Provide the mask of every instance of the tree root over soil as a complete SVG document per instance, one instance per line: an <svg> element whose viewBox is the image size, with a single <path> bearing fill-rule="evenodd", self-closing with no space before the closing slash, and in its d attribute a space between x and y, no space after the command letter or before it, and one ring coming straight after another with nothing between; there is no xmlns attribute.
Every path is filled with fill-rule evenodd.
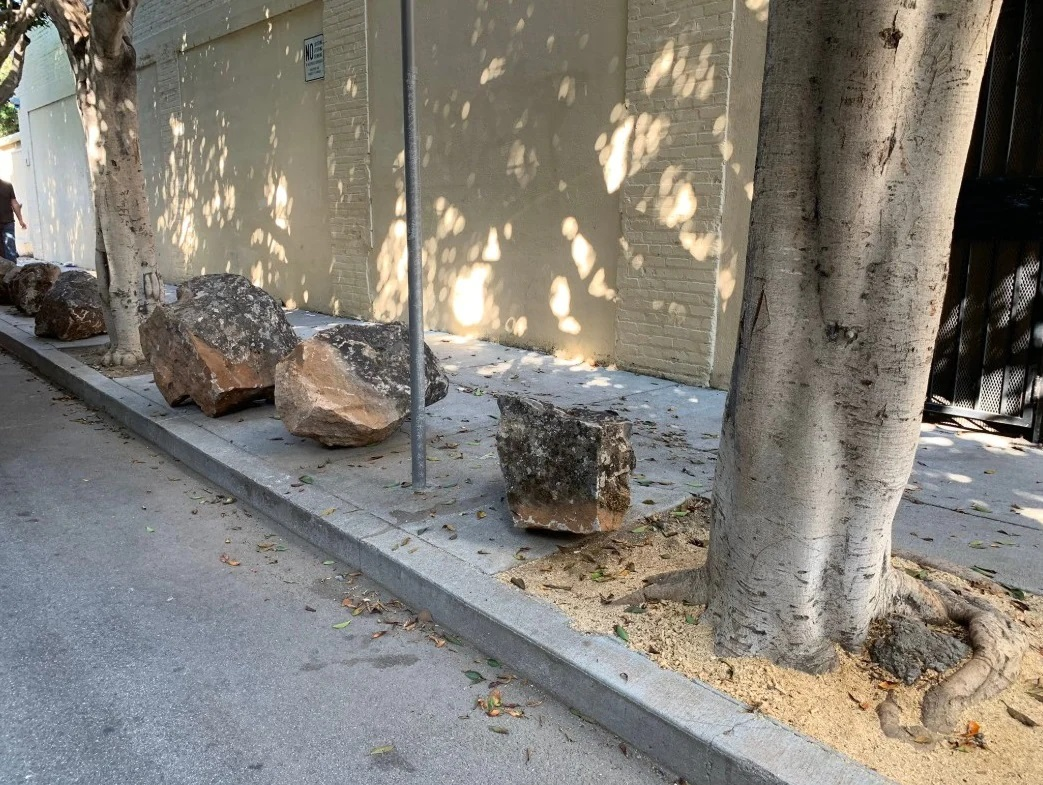
<svg viewBox="0 0 1043 785"><path fill-rule="evenodd" d="M891 599L881 605L880 618L895 615L917 618L928 624L956 623L966 628L972 650L971 658L944 680L927 691L921 706L921 725L908 727L900 725L900 708L890 695L876 708L882 730L888 737L904 740L917 745L932 745L955 729L964 710L976 703L995 697L1016 682L1027 647L1025 636L1009 617L982 599L962 595L938 581L921 581L898 569L891 569L887 586ZM705 606L709 591L704 568L665 573L648 580L643 588L618 600L614 604L635 604L643 602L672 601Z"/></svg>

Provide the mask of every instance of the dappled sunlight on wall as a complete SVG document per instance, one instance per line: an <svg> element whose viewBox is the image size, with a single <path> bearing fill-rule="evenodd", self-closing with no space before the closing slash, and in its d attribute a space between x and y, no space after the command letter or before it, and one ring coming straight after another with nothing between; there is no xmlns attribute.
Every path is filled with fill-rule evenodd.
<svg viewBox="0 0 1043 785"><path fill-rule="evenodd" d="M595 143L606 188L621 190L623 206L623 235L617 286L622 293L616 345L618 358L628 366L701 383L709 382L714 363L717 318L738 290L736 273L729 269L719 286L718 267L740 255L725 242L726 189L733 178L744 177L752 184L753 155L748 145L738 145L734 134L756 135L757 118L740 117L735 128L728 128L732 105L751 91L750 80L735 81L735 62L762 59L764 52L733 45L733 10L744 15L767 10L766 1L750 0L735 5L697 1L670 7L669 20L655 0L630 0L629 9L626 98L606 116L607 126ZM759 105L759 75L753 82L754 99Z"/></svg>
<svg viewBox="0 0 1043 785"><path fill-rule="evenodd" d="M620 228L618 198L605 188L594 142L604 129L597 120L622 103L625 12L624 0L570 0L554 4L473 0L448 9L432 4L418 6L419 127L421 150L426 319L429 327L600 358L610 353L613 341ZM397 90L372 94L370 121L373 209L376 243L370 276L377 319L406 317L405 256L402 193L401 97ZM370 84L399 84L398 4L369 2Z"/></svg>
<svg viewBox="0 0 1043 785"><path fill-rule="evenodd" d="M304 83L302 39L322 31L322 3L314 3L171 55L142 71L139 89L144 115L154 115L154 127L143 133L143 155L154 216L161 269L173 281L204 273L230 272L244 275L292 307L305 306L328 313L337 310L331 280L331 259L327 207L324 95L322 82Z"/></svg>

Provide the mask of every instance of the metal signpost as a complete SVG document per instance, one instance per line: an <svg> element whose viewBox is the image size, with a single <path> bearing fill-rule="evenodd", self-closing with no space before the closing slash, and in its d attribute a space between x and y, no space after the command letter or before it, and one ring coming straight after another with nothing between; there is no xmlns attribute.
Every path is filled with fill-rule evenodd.
<svg viewBox="0 0 1043 785"><path fill-rule="evenodd" d="M424 416L425 394L425 360L422 258L421 251L421 227L416 110L416 72L414 46L414 0L401 0L404 113L404 136L407 239L408 257L408 321L410 352L412 488L419 490L426 487L426 433Z"/></svg>

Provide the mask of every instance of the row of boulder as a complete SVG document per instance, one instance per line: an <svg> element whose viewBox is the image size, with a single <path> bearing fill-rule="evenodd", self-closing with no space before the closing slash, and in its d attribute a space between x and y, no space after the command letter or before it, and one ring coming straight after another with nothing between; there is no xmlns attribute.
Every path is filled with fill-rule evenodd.
<svg viewBox="0 0 1043 785"><path fill-rule="evenodd" d="M172 407L194 402L209 417L220 417L261 400L274 401L282 423L292 433L332 447L364 446L387 439L410 413L409 332L403 324L345 323L301 341L287 320L277 300L238 274L216 274L196 277L179 286L176 302L155 309L141 327L142 346L153 369L156 386ZM501 394L497 447L513 520L518 527L580 533L619 529L631 502L630 477L635 465L630 423L612 412L560 408L539 400ZM0 304L11 304L36 319L35 334L68 341L105 333L104 313L95 277L83 271L62 272L56 264L32 263L20 267L0 260ZM425 346L425 405L431 405L448 395L448 379L431 349Z"/></svg>
<svg viewBox="0 0 1043 785"><path fill-rule="evenodd" d="M96 280L91 274L83 271L64 271L55 264L35 262L19 266L7 260L0 260L0 304L14 305L19 311L35 318L35 335L66 341L78 340L104 334L106 329L103 307Z"/></svg>
<svg viewBox="0 0 1043 785"><path fill-rule="evenodd" d="M407 328L402 324L348 323L327 329L304 341L295 334L276 299L238 274L216 274L196 277L179 286L176 302L156 309L141 327L142 346L154 372L156 386L172 407L194 402L208 417L219 417L261 400L274 401L282 423L292 433L332 447L366 446L388 438L410 413L409 345ZM518 527L582 533L619 529L631 502L630 477L636 462L630 442L631 424L614 413L562 408L534 399L505 395L497 397L501 414L497 446L513 520ZM425 345L425 405L431 405L448 395L448 380L435 354Z"/></svg>
<svg viewBox="0 0 1043 785"><path fill-rule="evenodd" d="M274 400L283 423L291 433L316 440L329 447L362 446L382 441L400 426L410 411L408 333L402 324L347 323L325 330L303 342L296 334L274 297L237 274L213 274L194 278L179 286L176 302L156 309L141 327L142 347L153 369L157 387L171 406L194 402L209 417L220 417L259 400ZM449 383L435 355L427 348L425 401L429 405L447 396Z"/></svg>

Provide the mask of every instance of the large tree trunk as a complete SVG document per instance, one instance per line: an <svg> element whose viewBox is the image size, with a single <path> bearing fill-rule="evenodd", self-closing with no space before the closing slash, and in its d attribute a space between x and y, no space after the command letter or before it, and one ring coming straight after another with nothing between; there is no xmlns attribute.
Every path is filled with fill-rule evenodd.
<svg viewBox="0 0 1043 785"><path fill-rule="evenodd" d="M130 27L137 0L95 0L89 14L82 0L47 0L47 8L58 29L76 77L78 105L85 133L97 224L97 261L100 294L106 307L110 346L103 362L109 365L134 365L143 359L139 332L140 310L149 310L162 300L162 282L156 265L154 236L149 215L139 145L139 125L137 109L136 53L130 41Z"/></svg>
<svg viewBox="0 0 1043 785"><path fill-rule="evenodd" d="M834 664L836 643L853 650L864 642L870 622L890 602L894 586L889 566L892 521L912 467L945 282L954 215L981 82L1000 0L774 0L771 6L758 157L739 346L723 424L707 575L708 609L719 653L762 656L785 665L816 673Z"/></svg>

